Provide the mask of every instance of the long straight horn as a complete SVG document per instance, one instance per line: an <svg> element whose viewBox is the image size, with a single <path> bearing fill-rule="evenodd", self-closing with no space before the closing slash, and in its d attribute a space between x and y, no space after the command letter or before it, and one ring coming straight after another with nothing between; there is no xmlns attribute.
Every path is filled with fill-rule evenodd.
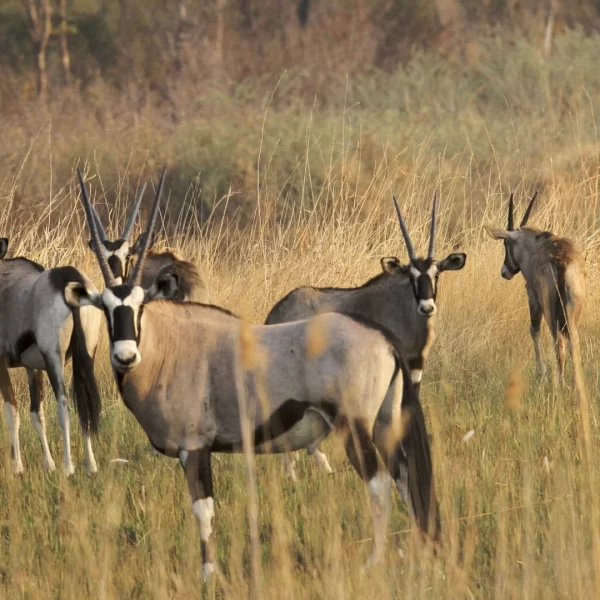
<svg viewBox="0 0 600 600"><path fill-rule="evenodd" d="M131 212L123 233L121 239L127 242L130 240L141 203L146 187L146 183L144 183L137 197Z"/></svg>
<svg viewBox="0 0 600 600"><path fill-rule="evenodd" d="M508 225L507 230L509 231L513 231L514 229L514 193L513 191L510 195L509 202Z"/></svg>
<svg viewBox="0 0 600 600"><path fill-rule="evenodd" d="M115 285L115 279L109 265L105 254L104 247L101 243L96 221L94 218L94 212L88 196L86 188L80 169L78 167L77 171L81 190L81 196L91 237L93 244L93 249L95 253L107 287L111 287Z"/></svg>
<svg viewBox="0 0 600 600"><path fill-rule="evenodd" d="M147 254L154 236L154 230L156 225L160 202L164 181L166 166L164 166L162 170L159 183L146 230L143 235L143 244L138 254L137 259L131 281L132 285L135 286L140 284Z"/></svg>
<svg viewBox="0 0 600 600"><path fill-rule="evenodd" d="M104 242L107 240L107 236L102 224L101 220L96 210L94 205L92 205L92 209L94 218L96 225L100 238L101 241Z"/></svg>
<svg viewBox="0 0 600 600"><path fill-rule="evenodd" d="M439 201L437 188L434 195L431 221L430 242L428 256L428 258L433 258L435 253L435 244L437 224L438 208Z"/></svg>
<svg viewBox="0 0 600 600"><path fill-rule="evenodd" d="M520 227L524 227L527 223L529 219L536 199L538 194L537 190L532 197L530 201L524 216L520 224Z"/></svg>
<svg viewBox="0 0 600 600"><path fill-rule="evenodd" d="M412 261L416 260L416 254L405 223L398 203L394 195L393 200L399 221L402 234L404 238L406 245L409 258Z"/></svg>

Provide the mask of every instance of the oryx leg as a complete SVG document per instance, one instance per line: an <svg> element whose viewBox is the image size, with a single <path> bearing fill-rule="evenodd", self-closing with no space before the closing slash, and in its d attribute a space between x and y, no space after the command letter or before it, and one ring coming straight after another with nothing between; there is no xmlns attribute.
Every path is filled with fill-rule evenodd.
<svg viewBox="0 0 600 600"><path fill-rule="evenodd" d="M58 414L59 422L63 431L63 472L67 475L72 475L75 469L72 461L70 443L70 423L69 404L64 382L64 360L58 351L50 353L43 353L46 368L51 385L58 404Z"/></svg>
<svg viewBox="0 0 600 600"><path fill-rule="evenodd" d="M214 504L211 459L211 454L207 448L197 450L180 452L180 460L183 466L192 502L192 510L198 521L200 530L203 580L206 582L215 569L212 546L210 542L212 531L212 520L214 516Z"/></svg>
<svg viewBox="0 0 600 600"><path fill-rule="evenodd" d="M285 475L291 479L291 481L295 483L297 480L297 474L295 468L296 460L293 454L289 453L283 453L283 459Z"/></svg>
<svg viewBox="0 0 600 600"><path fill-rule="evenodd" d="M20 419L16 400L5 360L0 357L0 388L4 401L4 406L5 416L10 432L11 450L11 454L13 461L13 470L16 475L23 472L23 467L20 450L19 435Z"/></svg>
<svg viewBox="0 0 600 600"><path fill-rule="evenodd" d="M55 471L55 464L49 448L46 432L46 426L43 401L43 372L38 370L27 368L27 373L30 396L30 421L38 435L41 444L43 455L43 467L45 471Z"/></svg>
<svg viewBox="0 0 600 600"><path fill-rule="evenodd" d="M530 295L529 296L530 323L530 334L533 341L536 361L536 373L539 378L543 378L546 372L546 368L542 358L540 335L542 317L543 313L542 308L537 300Z"/></svg>
<svg viewBox="0 0 600 600"><path fill-rule="evenodd" d="M565 338L563 334L557 331L554 338L555 349L557 358L558 366L558 374L559 382L562 383L564 378L565 363L566 353L566 347Z"/></svg>
<svg viewBox="0 0 600 600"><path fill-rule="evenodd" d="M386 542L386 535L389 518L390 500L390 490L391 478L380 461L372 438L365 425L357 420L351 427L346 443L346 453L352 465L366 483L370 499L374 530L374 547L368 562L369 567L373 566L383 558Z"/></svg>
<svg viewBox="0 0 600 600"><path fill-rule="evenodd" d="M322 452L317 448L313 450L312 455L314 459L318 466L324 470L328 474L332 474L333 471L327 458L326 454Z"/></svg>

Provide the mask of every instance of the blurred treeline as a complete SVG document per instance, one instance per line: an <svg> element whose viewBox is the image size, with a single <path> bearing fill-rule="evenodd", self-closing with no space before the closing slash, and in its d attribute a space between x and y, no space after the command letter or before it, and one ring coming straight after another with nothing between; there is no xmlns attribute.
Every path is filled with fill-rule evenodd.
<svg viewBox="0 0 600 600"><path fill-rule="evenodd" d="M467 196L486 186L505 185L495 179L496 167L517 157L529 171L514 169L515 179L546 180L558 163L566 169L586 156L596 164L595 109L599 102L600 0L224 0L0 0L0 193L1 209L32 219L52 201L52 213L62 214L60 198L77 162L88 161L109 206L118 194L130 198L139 182L166 161L170 167L171 213L175 219L186 204L201 221L213 210L251 213L260 198L279 219L282 206L327 206L328 199L342 192L350 203L366 193L385 193L428 164L430 172L468 168L469 185L455 194Z"/></svg>

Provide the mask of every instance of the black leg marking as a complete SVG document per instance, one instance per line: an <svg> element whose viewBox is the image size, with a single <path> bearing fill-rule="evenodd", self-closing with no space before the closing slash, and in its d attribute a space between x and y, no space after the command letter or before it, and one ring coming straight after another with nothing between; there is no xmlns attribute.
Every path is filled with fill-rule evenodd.
<svg viewBox="0 0 600 600"><path fill-rule="evenodd" d="M371 436L363 423L359 421L355 421L351 427L346 443L345 447L347 455L352 465L364 481L368 482L374 477L378 470L378 458L376 449Z"/></svg>

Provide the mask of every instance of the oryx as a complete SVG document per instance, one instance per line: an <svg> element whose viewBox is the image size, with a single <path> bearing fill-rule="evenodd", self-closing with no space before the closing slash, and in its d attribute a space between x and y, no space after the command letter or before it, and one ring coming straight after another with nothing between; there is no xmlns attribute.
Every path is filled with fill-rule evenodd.
<svg viewBox="0 0 600 600"><path fill-rule="evenodd" d="M3 237L0 241L0 387L4 400L5 415L9 427L14 472L23 472L19 440L19 413L8 370L15 367L26 367L31 400L30 418L42 445L44 469L50 471L56 468L48 446L43 407L43 382L41 370L47 371L58 405L58 414L63 433L63 470L68 476L74 472L70 446L69 404L64 381L64 363L72 355L74 393L83 435L87 472L96 472L97 468L89 435L96 432L100 413L100 398L93 370L93 361L101 323L101 313L93 307L74 308L66 299L79 294L98 294L96 287L81 271L69 266L45 270L42 266L23 257L5 259L9 240Z"/></svg>
<svg viewBox="0 0 600 600"><path fill-rule="evenodd" d="M435 339L435 317L437 310L436 302L439 276L442 271L463 269L466 261L466 253L452 253L439 262L435 258L435 247L438 207L438 192L434 196L431 221L429 250L426 258L418 258L415 251L397 200L393 200L409 256L409 263L403 266L397 257L381 258L382 272L357 288L330 288L300 287L289 293L272 307L266 319L266 324L282 323L310 317L317 314L331 311L348 312L360 315L383 326L399 339L410 369L412 380L419 389L424 364ZM332 472L325 453L316 450L313 457L326 471ZM289 456L284 457L288 475L295 479L294 460Z"/></svg>
<svg viewBox="0 0 600 600"><path fill-rule="evenodd" d="M214 510L211 459L212 452L242 452L243 430L247 430L256 453L276 453L317 446L335 427L347 435L346 450L351 463L367 482L372 502L375 530L374 562L380 558L384 545L391 474L422 531L438 538L439 525L428 438L422 410L405 365L392 338L376 326L356 318L332 312L310 320L273 326L253 326L218 307L186 302L158 301L173 282L171 274L163 274L148 290L139 285L149 245L154 230L164 178L163 170L143 243L131 278L124 284L118 284L108 264L106 251L101 243L82 177L80 183L94 249L107 286L101 294L93 292L70 297L74 307L90 303L104 310L108 328L111 361L122 398L158 451L181 460L189 487L193 511L199 522L204 576L215 568L209 546Z"/></svg>
<svg viewBox="0 0 600 600"><path fill-rule="evenodd" d="M171 273L177 284L175 300L185 300L204 303L210 303L210 295L206 284L197 267L192 263L184 260L171 250L157 252L150 250L146 259L141 282L142 287L149 288L161 273ZM130 240L146 186L145 183L140 190L125 226L123 233L118 240L109 241L97 211L92 207L101 242L106 250L108 263L115 278L121 282L126 279L133 266L131 263L142 243L142 235L138 238L134 244L130 246ZM90 248L92 243L90 239Z"/></svg>
<svg viewBox="0 0 600 600"><path fill-rule="evenodd" d="M540 331L542 316L544 317L553 337L559 369L559 379L563 379L565 360L565 338L569 340L570 349L581 317L585 295L585 260L572 241L538 229L525 227L529 219L537 196L537 191L531 199L518 229L514 229L514 193L510 194L507 230L485 226L491 238L504 240L505 256L501 271L502 278L509 280L521 271L525 280L531 320L530 332L534 345L538 377L545 373L540 344Z"/></svg>

